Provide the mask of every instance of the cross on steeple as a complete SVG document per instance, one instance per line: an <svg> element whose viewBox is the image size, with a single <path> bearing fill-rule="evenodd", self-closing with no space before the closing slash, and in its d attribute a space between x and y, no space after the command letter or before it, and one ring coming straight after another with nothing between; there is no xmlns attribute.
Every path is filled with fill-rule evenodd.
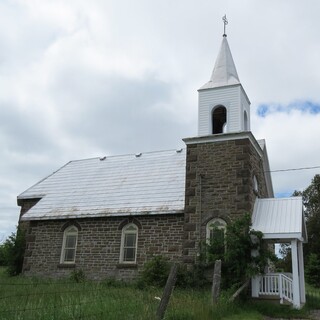
<svg viewBox="0 0 320 320"><path fill-rule="evenodd" d="M224 32L223 37L224 37L228 36L226 34L226 26L228 23L228 19L227 21L226 13L222 18L224 25Z"/></svg>

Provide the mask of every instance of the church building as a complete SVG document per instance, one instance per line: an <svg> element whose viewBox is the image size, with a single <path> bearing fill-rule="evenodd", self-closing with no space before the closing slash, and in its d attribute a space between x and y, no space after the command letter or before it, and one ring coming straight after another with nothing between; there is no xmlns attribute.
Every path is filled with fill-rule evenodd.
<svg viewBox="0 0 320 320"><path fill-rule="evenodd" d="M294 204L298 221L290 230L274 230L276 216L283 214L278 210L293 202L289 199L283 199L279 202L274 197L265 140L256 140L250 129L250 101L239 79L226 36L224 35L210 80L198 90L198 135L182 139L186 145L184 149L86 159L71 161L18 196L18 204L21 208L20 221L27 230L27 245L24 259L23 274L32 276L66 277L74 270L82 270L88 278L101 279L112 277L118 279L134 279L142 269L144 264L155 255L162 255L172 261L187 264L196 263L200 242L215 236L212 225L224 230L230 221L246 213L252 214L254 227L269 235L269 239L295 239L296 248L296 265L301 257L302 243L306 238L302 209ZM253 295L258 297L263 287L263 278L253 280ZM298 287L299 296L290 296L295 304L303 303L303 291ZM299 285L304 285L297 277L301 276L301 261L294 276ZM282 220L285 227L288 220ZM290 209L288 219L292 218Z"/></svg>

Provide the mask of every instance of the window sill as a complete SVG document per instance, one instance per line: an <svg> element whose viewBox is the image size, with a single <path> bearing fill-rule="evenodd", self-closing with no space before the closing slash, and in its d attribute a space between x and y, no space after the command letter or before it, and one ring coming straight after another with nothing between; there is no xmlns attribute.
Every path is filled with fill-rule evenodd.
<svg viewBox="0 0 320 320"><path fill-rule="evenodd" d="M77 266L76 265L75 263L69 264L63 263L59 263L57 267L60 268L69 269L73 269Z"/></svg>
<svg viewBox="0 0 320 320"><path fill-rule="evenodd" d="M137 264L135 263L119 263L118 265L117 263L117 268L120 269L133 269L137 268Z"/></svg>

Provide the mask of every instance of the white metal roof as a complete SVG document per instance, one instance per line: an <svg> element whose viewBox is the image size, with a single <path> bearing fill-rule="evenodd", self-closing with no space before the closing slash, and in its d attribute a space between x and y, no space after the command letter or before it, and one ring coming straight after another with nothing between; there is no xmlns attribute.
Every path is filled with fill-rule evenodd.
<svg viewBox="0 0 320 320"><path fill-rule="evenodd" d="M307 241L307 237L304 213L303 212L303 205L301 197L293 197L289 198L278 198L256 199L256 200L252 217L252 229L263 232L265 239L298 239L301 241Z"/></svg>
<svg viewBox="0 0 320 320"><path fill-rule="evenodd" d="M222 43L220 49L211 77L210 81L204 85L198 90L213 88L230 85L240 84L240 82L236 69L228 43L227 38L223 37Z"/></svg>
<svg viewBox="0 0 320 320"><path fill-rule="evenodd" d="M22 216L22 220L52 219L81 217L158 214L180 213L184 211L185 180L186 150L177 150L145 153L138 155L133 154L120 156L71 161L54 173L41 181L18 196L18 200L23 199L42 198L38 203Z"/></svg>

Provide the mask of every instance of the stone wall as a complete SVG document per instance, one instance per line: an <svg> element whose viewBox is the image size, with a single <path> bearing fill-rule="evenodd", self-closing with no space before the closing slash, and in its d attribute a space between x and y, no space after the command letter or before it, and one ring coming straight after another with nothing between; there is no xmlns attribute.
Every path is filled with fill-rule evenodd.
<svg viewBox="0 0 320 320"><path fill-rule="evenodd" d="M180 262L182 253L183 223L183 214L178 215L140 216L133 218L119 217L97 218L70 220L30 221L27 237L27 246L24 263L24 274L32 276L55 277L61 277L68 276L72 270L83 270L86 276L92 279L103 279L113 277L119 279L129 280L135 278L141 270L144 263L154 255L163 255L173 261ZM137 263L129 265L119 264L122 227L131 221L139 226L138 236ZM60 265L60 259L64 227L75 222L79 227L76 261L74 265Z"/></svg>
<svg viewBox="0 0 320 320"><path fill-rule="evenodd" d="M222 141L202 142L187 145L186 182L185 215L183 261L187 263L195 263L200 241L204 241L206 237L206 225L212 218L222 218L227 222L240 216L246 213L252 213L254 202L256 197L267 197L266 180L265 182L262 160L249 138L242 139L234 139ZM253 189L253 180L254 174L258 181L259 188L258 195Z"/></svg>

